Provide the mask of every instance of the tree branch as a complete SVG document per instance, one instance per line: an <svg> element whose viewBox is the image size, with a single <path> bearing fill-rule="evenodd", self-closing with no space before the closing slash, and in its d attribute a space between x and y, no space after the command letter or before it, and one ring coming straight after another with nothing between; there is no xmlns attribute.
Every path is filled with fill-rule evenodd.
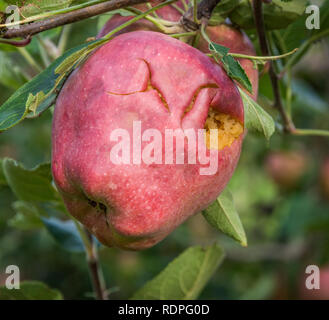
<svg viewBox="0 0 329 320"><path fill-rule="evenodd" d="M147 2L147 0L113 0L87 7L53 17L45 20L32 23L21 26L19 29L8 29L1 34L0 32L1 37L7 39L20 37L25 38L56 27L65 25L92 17L103 13L117 9L142 3Z"/></svg>
<svg viewBox="0 0 329 320"><path fill-rule="evenodd" d="M4 39L0 38L0 43L12 45L18 47L22 47L26 46L30 44L32 39L30 38L32 37L28 36L27 37L21 40L14 40Z"/></svg>
<svg viewBox="0 0 329 320"><path fill-rule="evenodd" d="M210 19L212 12L217 5L221 0L203 0L199 3L198 8L197 16L200 21L203 18Z"/></svg>
<svg viewBox="0 0 329 320"><path fill-rule="evenodd" d="M278 77L273 67L273 62L269 62L270 65L269 70L269 74L272 86L273 93L274 97L274 107L277 108L282 118L284 126L284 130L287 132L292 133L295 131L295 127L293 123L286 112L283 106L280 92L279 81ZM263 6L262 0L253 0L253 7L255 22L259 40L261 50L263 56L269 56L270 54L269 48L266 36L265 27L262 10L262 4Z"/></svg>
<svg viewBox="0 0 329 320"><path fill-rule="evenodd" d="M90 248L86 248L87 258L88 265L91 278L93 287L96 297L96 299L101 300L108 300L107 291L106 289L102 271L100 266L99 263L97 249L97 245L94 240L91 234L88 230L85 229L85 230L87 234L90 245L91 245Z"/></svg>
<svg viewBox="0 0 329 320"><path fill-rule="evenodd" d="M204 20L204 19L209 20L211 16L212 12L216 6L221 0L202 0L198 5L197 13L197 17L199 21ZM200 25L195 22L194 21L194 17L193 8L190 8L184 15L181 19L181 21L180 21L184 28L188 31L195 31L199 29Z"/></svg>

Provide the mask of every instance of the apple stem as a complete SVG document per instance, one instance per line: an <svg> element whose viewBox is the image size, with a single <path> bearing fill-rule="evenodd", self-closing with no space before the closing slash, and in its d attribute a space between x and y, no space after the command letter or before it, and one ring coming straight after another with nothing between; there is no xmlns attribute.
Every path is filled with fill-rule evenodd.
<svg viewBox="0 0 329 320"><path fill-rule="evenodd" d="M177 1L178 0L168 0L164 2L163 2L160 4L145 12L144 12L124 23L119 26L111 31L102 38L104 40L109 40L114 34L132 24L146 17L147 15L148 17L150 13L154 12L159 9ZM173 30L172 34L173 33L177 32L177 30Z"/></svg>
<svg viewBox="0 0 329 320"><path fill-rule="evenodd" d="M197 0L193 0L193 21L197 24L199 24L199 21L197 15L198 8L197 5Z"/></svg>
<svg viewBox="0 0 329 320"><path fill-rule="evenodd" d="M146 15L144 18L154 24L158 29L164 33L168 34L178 32L182 29L177 22L174 22L166 20L159 18L153 17L150 15ZM123 9L134 14L138 16L144 13L141 11L137 9L132 7L128 7L128 8ZM155 11L151 12L155 14Z"/></svg>
<svg viewBox="0 0 329 320"><path fill-rule="evenodd" d="M236 58L244 58L252 60L268 61L271 60L278 60L291 55L298 51L298 48L296 48L291 51L287 53L279 55L273 56L253 56L241 54L235 53L228 53L228 55L230 55Z"/></svg>
<svg viewBox="0 0 329 320"><path fill-rule="evenodd" d="M291 51L287 53L279 55L273 56L254 56L242 54L234 53L230 53L230 52L227 54L235 58L241 58L258 61L258 63L265 63L265 61L277 60L291 55L295 53L298 49L299 48L296 48ZM215 55L210 53L206 55L212 57Z"/></svg>
<svg viewBox="0 0 329 320"><path fill-rule="evenodd" d="M179 13L184 14L185 14L185 11L179 7L179 6L174 3L170 5L172 6L172 7L176 9Z"/></svg>
<svg viewBox="0 0 329 320"><path fill-rule="evenodd" d="M153 8L151 4L152 3L147 2L146 5L148 9L152 9ZM160 18L157 13L157 12L154 11L152 14L155 18ZM132 7L130 8L135 8L133 7ZM126 9L128 9L127 7ZM137 8L136 10L138 10Z"/></svg>
<svg viewBox="0 0 329 320"><path fill-rule="evenodd" d="M201 28L200 30L201 36L208 42L209 46L212 42L207 34L206 30L207 24L204 20L201 25ZM205 54L212 57L213 57L217 63L219 63L218 56L219 55L213 54Z"/></svg>
<svg viewBox="0 0 329 320"><path fill-rule="evenodd" d="M190 32L178 33L174 34L170 34L168 35L174 38L177 38L190 36L194 36L198 33L196 31L192 31Z"/></svg>
<svg viewBox="0 0 329 320"><path fill-rule="evenodd" d="M309 129L298 129L296 128L292 133L292 134L302 136L325 136L329 137L329 131L327 130Z"/></svg>
<svg viewBox="0 0 329 320"><path fill-rule="evenodd" d="M189 8L187 2L185 0L181 0L181 1L183 4L185 10L186 12Z"/></svg>

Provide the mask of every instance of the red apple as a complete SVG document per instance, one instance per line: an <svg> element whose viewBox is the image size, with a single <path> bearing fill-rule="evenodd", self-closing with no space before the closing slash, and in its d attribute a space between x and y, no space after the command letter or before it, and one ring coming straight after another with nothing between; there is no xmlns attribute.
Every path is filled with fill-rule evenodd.
<svg viewBox="0 0 329 320"><path fill-rule="evenodd" d="M245 33L227 24L219 24L221 25L207 27L206 31L210 39L214 42L229 48L231 53L236 53L255 56L256 54L255 50L252 43ZM258 70L254 66L253 62L248 59L238 59L238 60L245 71L250 80L252 85L253 93L246 92L255 100L257 100L258 92ZM209 53L209 47L208 42L201 37L196 47L203 52Z"/></svg>
<svg viewBox="0 0 329 320"><path fill-rule="evenodd" d="M274 181L277 185L285 189L291 189L296 187L300 181L305 172L307 168L307 159L305 155L301 152L293 151L277 151L279 152L274 152L268 155L265 164L265 168L269 175Z"/></svg>
<svg viewBox="0 0 329 320"><path fill-rule="evenodd" d="M119 14L115 14L107 21L97 36L97 38L101 38L112 30L133 18L133 16L122 16ZM159 29L151 22L145 19L142 19L125 28L116 33L116 35L128 32L141 30L150 31L159 31ZM174 22L178 21L181 17L181 13L177 9L170 5L157 9L156 14L161 18L170 21ZM144 12L148 10L148 8L145 4L135 5L134 7ZM151 1L151 4L153 7L162 2L160 1ZM179 1L175 4L183 9L183 5L181 1Z"/></svg>
<svg viewBox="0 0 329 320"><path fill-rule="evenodd" d="M208 57L198 50L180 41L163 34L149 31L136 31L117 36L92 54L86 62L71 74L58 97L54 113L52 135L52 169L55 182L70 213L90 230L105 245L137 250L149 247L160 241L186 219L204 209L214 201L227 184L238 162L243 138L243 126L244 118L242 101L234 82ZM154 146L160 149L161 163L131 162L117 164L111 157L111 151L119 144L111 139L116 129L125 129L132 142L135 122L139 120L144 135L146 129L158 130L161 141L153 138ZM202 164L200 158L194 163L188 162L186 140L182 149L178 147L177 140L173 147L174 155L184 153L184 164L175 163L169 164L163 162L169 151L164 143L166 131L173 129L189 129L193 132L207 128L207 139L211 128L218 128L219 145L215 146L202 138L197 145L203 147L212 164L216 164L216 169L210 175L200 174L201 170L209 167L209 163ZM144 153L150 142L143 141L140 147ZM134 145L127 143L129 153L133 155ZM191 150L198 153L195 145Z"/></svg>
<svg viewBox="0 0 329 320"><path fill-rule="evenodd" d="M236 53L255 56L256 52L252 43L245 33L227 24L221 24L216 26L208 26L206 31L210 39L214 42L229 48L231 53ZM258 71L251 60L247 59L238 59L238 60L245 71L251 82L253 92L251 94L245 90L254 100L257 100L258 92ZM124 17L118 14L116 14L108 20L98 35L98 38L103 36L109 32L132 18L133 17ZM159 31L154 24L149 21L142 19L127 27L119 31L117 35L122 33L140 30ZM171 21L179 21L181 17L180 12L171 6L166 6L156 11L161 18ZM207 41L201 37L200 37L196 47L204 53L209 53L209 46ZM147 7L139 7L140 10L145 11ZM176 3L181 7L183 7L182 2ZM153 5L157 5L156 1Z"/></svg>

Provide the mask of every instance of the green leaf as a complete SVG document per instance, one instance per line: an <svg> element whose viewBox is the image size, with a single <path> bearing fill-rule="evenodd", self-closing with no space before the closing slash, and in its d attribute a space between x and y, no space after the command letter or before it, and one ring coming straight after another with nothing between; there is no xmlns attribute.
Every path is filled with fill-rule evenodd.
<svg viewBox="0 0 329 320"><path fill-rule="evenodd" d="M8 5L4 0L0 0L0 11L3 11L3 13Z"/></svg>
<svg viewBox="0 0 329 320"><path fill-rule="evenodd" d="M219 55L221 58L225 56L229 53L229 48L226 47L221 45L214 42L210 42L212 43L209 43L209 50L214 53Z"/></svg>
<svg viewBox="0 0 329 320"><path fill-rule="evenodd" d="M101 15L99 17L97 21L97 30L100 31L109 19L112 18L113 15L118 14L122 16L135 16L134 14L124 9L116 9L118 10L114 10Z"/></svg>
<svg viewBox="0 0 329 320"><path fill-rule="evenodd" d="M210 42L212 43L209 43L209 50L214 54L218 56L221 60L223 67L226 71L229 77L235 80L248 90L251 94L252 92L252 85L245 71L237 60L232 57L233 56L228 55L230 49L226 47L221 45L214 42Z"/></svg>
<svg viewBox="0 0 329 320"><path fill-rule="evenodd" d="M85 47L81 49L75 52L74 52L63 60L56 68L55 71L56 74L64 74L72 69L75 63L79 60L81 56L83 56L86 51L86 49Z"/></svg>
<svg viewBox="0 0 329 320"><path fill-rule="evenodd" d="M8 158L4 158L2 164L5 177L8 184L18 199L25 201L38 202L47 201L58 200L58 195L55 189L52 184L52 179L50 167L50 163L42 164L32 169L27 169L13 160Z"/></svg>
<svg viewBox="0 0 329 320"><path fill-rule="evenodd" d="M29 111L33 112L33 115L37 114L36 113L37 108L40 104L45 98L45 95L43 91L39 92L34 96L32 93L29 94L28 99L26 103L26 107Z"/></svg>
<svg viewBox="0 0 329 320"><path fill-rule="evenodd" d="M232 11L236 8L240 1L241 0L221 0L216 6L212 12L209 22L210 25L217 25L225 22L225 20Z"/></svg>
<svg viewBox="0 0 329 320"><path fill-rule="evenodd" d="M86 56L96 48L107 41L109 40L106 40L100 39L91 42L86 46L79 50L66 57L58 66L55 70L56 75L57 74L64 75L68 72L69 72L80 62L85 59Z"/></svg>
<svg viewBox="0 0 329 320"><path fill-rule="evenodd" d="M43 223L51 235L54 239L61 247L67 251L72 252L84 252L84 246L80 236L78 232L74 222L72 220L62 221L58 219L54 218L42 218Z"/></svg>
<svg viewBox="0 0 329 320"><path fill-rule="evenodd" d="M283 11L286 13L290 12L292 14L297 14L298 16L302 15L305 11L307 3L307 0L292 0L288 1L280 0L272 0L272 3L278 7Z"/></svg>
<svg viewBox="0 0 329 320"><path fill-rule="evenodd" d="M279 0L272 0L272 2L263 6L263 11L265 26L267 30L281 29L285 28L296 20L304 14L307 2L307 0L292 0L288 2ZM228 15L232 22L244 29L255 29L255 25L251 3L251 1L247 0L241 0L239 5Z"/></svg>
<svg viewBox="0 0 329 320"><path fill-rule="evenodd" d="M12 190L20 201L14 202L14 207L16 214L9 222L10 225L25 230L45 227L54 239L66 250L72 252L84 252L84 246L75 224L73 220L61 220L55 217L63 217L63 214L66 210L57 190L53 187L50 163L42 164L32 169L27 169L13 160L5 158L2 165L6 179Z"/></svg>
<svg viewBox="0 0 329 320"><path fill-rule="evenodd" d="M252 131L257 131L263 134L268 141L275 130L275 124L273 118L247 94L240 88L238 88L240 92L243 101L245 113L245 124L246 128Z"/></svg>
<svg viewBox="0 0 329 320"><path fill-rule="evenodd" d="M8 224L12 227L14 227L23 230L28 230L39 229L44 227L44 225L41 219L40 218L40 214L37 207L31 203L26 202L22 201L15 201L12 206L16 213L16 215L8 221Z"/></svg>
<svg viewBox="0 0 329 320"><path fill-rule="evenodd" d="M36 96L42 92L44 93L46 100L39 100L39 103L46 103L41 106L34 105L34 109L36 109L36 115L43 111L52 105L59 91L59 89L63 84L68 73L63 75L56 74L55 71L60 64L77 51L81 50L83 48L90 46L92 42L90 43L85 43L69 50L63 55L57 59L46 69L16 91L0 108L0 132L8 129L16 125L24 119L29 114L29 108L27 105L28 97L31 95ZM100 42L99 40L93 42Z"/></svg>
<svg viewBox="0 0 329 320"><path fill-rule="evenodd" d="M295 55L291 56L288 62L289 66L291 67L300 61L303 56L308 53L309 50L312 45L323 38L328 37L329 33L329 2L325 0L320 8L320 29L316 29L308 30L305 25L305 21L310 15L305 13L304 15L284 30L280 32L281 37L280 41L283 41L284 45L288 51L293 49L299 47L299 49Z"/></svg>
<svg viewBox="0 0 329 320"><path fill-rule="evenodd" d="M20 283L20 289L8 289L5 287L0 287L0 300L62 300L63 298L62 294L57 290L49 288L47 285L41 282L33 281L25 281Z"/></svg>
<svg viewBox="0 0 329 320"><path fill-rule="evenodd" d="M231 56L227 55L221 59L223 66L227 73L229 77L235 80L239 83L251 93L252 93L252 85L247 75L239 62Z"/></svg>
<svg viewBox="0 0 329 320"><path fill-rule="evenodd" d="M325 0L320 8L320 29L313 29L312 32L314 33L318 33L322 32L326 29L329 29L329 2Z"/></svg>
<svg viewBox="0 0 329 320"><path fill-rule="evenodd" d="M199 246L191 247L186 250L174 260L158 275L154 279L150 281L133 296L132 299L172 300L173 299L183 300L196 299L212 276L224 258L224 254L222 249L217 245L215 244L205 248Z"/></svg>
<svg viewBox="0 0 329 320"><path fill-rule="evenodd" d="M302 17L298 19L293 23L288 26L288 27L284 29L279 31L282 37L282 41L283 41L285 46L285 50L290 51L294 49L295 48L299 48L304 41L310 36L312 30L308 30L305 26L305 21L306 17L302 15Z"/></svg>
<svg viewBox="0 0 329 320"><path fill-rule="evenodd" d="M247 240L246 235L244 229L234 205L232 193L227 189L225 189L212 205L210 205L207 209L203 211L203 215L210 225L228 235L239 242L243 246L247 246Z"/></svg>
<svg viewBox="0 0 329 320"><path fill-rule="evenodd" d="M56 92L52 92L46 95L44 95L43 91L36 93L35 99L32 100L32 107L27 103L26 107L28 108L28 111L32 111L27 113L26 117L27 119L32 118L38 117L39 115L50 107L55 103L58 93Z"/></svg>

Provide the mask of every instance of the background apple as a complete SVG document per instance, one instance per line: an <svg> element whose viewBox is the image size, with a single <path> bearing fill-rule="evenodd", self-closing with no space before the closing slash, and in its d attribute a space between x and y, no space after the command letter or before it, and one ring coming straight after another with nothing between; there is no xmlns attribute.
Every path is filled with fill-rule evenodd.
<svg viewBox="0 0 329 320"><path fill-rule="evenodd" d="M210 39L214 42L229 48L231 53L238 53L242 54L255 56L256 52L252 43L245 33L239 30L228 24L221 24L216 26L208 26L206 31ZM238 60L245 71L251 82L253 91L251 94L245 90L254 100L257 100L258 92L258 69L254 65L252 61L248 59L238 59ZM200 38L196 47L203 52L209 53L209 46L206 40L201 37Z"/></svg>
<svg viewBox="0 0 329 320"><path fill-rule="evenodd" d="M133 18L133 16L123 16L119 14L115 14L107 21L99 33L98 32L97 38L102 37L112 30L129 20ZM116 33L116 35L128 32L140 30L151 31L159 31L159 29L151 22L145 19L142 19ZM157 10L156 13L159 17L169 21L176 22L181 18L181 13L175 8L171 5L169 5L164 7ZM135 5L134 7L144 12L148 10L148 8L146 4ZM153 7L157 5L162 2L157 0L150 3ZM181 1L176 2L177 7L183 8L183 5Z"/></svg>
<svg viewBox="0 0 329 320"><path fill-rule="evenodd" d="M296 187L305 173L308 163L307 158L303 152L299 151L276 151L278 152L273 152L267 156L265 163L266 170L269 175L279 187L286 189L291 189Z"/></svg>

